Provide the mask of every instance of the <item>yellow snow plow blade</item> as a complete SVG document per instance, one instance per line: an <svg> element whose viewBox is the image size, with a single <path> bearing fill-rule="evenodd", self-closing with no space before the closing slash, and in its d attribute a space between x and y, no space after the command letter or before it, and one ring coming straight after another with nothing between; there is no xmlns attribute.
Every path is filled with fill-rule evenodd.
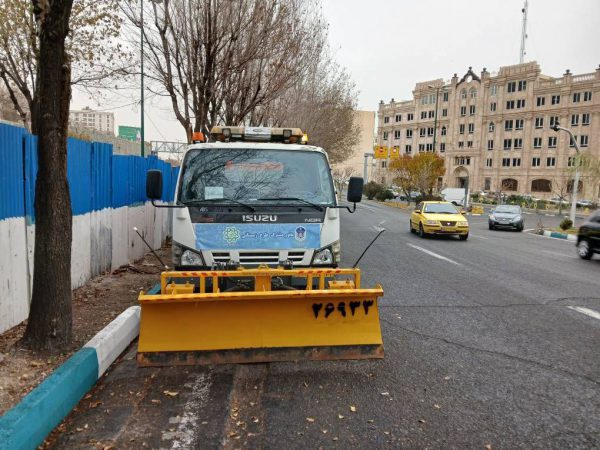
<svg viewBox="0 0 600 450"><path fill-rule="evenodd" d="M260 268L229 271L165 272L161 274L161 293L156 295L140 294L141 319L137 361L140 366L151 366L311 360L383 358L383 345L379 320L378 298L384 294L381 286L371 289L360 289L360 269L298 269L292 270ZM301 280L302 289L293 289L284 285L283 280ZM224 282L233 283L234 287L219 291Z"/></svg>

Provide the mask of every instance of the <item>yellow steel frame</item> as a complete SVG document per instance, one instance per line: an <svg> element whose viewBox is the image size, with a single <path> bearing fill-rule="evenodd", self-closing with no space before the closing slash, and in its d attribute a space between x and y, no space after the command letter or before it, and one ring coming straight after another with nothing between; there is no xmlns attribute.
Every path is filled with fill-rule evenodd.
<svg viewBox="0 0 600 450"><path fill-rule="evenodd" d="M219 271L164 272L161 276L161 293L157 295L140 294L139 301L142 309L138 355L140 365L184 364L214 362L244 362L299 359L358 359L383 357L383 351L377 300L383 293L381 286L370 289L360 289L360 269L303 269L287 270L260 268L247 270ZM254 278L254 291L232 292L218 292L219 281L224 278ZM306 290L271 290L272 280L277 277L297 277L306 279ZM170 284L175 279L195 280L200 292L192 292L189 286ZM185 357L164 358L174 352L183 352ZM212 289L207 293L207 279L212 279ZM259 357L248 354L250 350L259 351ZM223 355L228 351L235 352L231 358ZM313 280L317 280L318 289L313 289Z"/></svg>

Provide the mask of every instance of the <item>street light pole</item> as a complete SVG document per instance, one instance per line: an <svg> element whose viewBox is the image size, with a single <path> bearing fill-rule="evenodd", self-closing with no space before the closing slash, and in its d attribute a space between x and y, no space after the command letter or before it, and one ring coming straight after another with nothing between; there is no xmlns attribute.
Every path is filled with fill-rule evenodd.
<svg viewBox="0 0 600 450"><path fill-rule="evenodd" d="M574 225L575 223L576 205L577 199L579 180L580 178L579 161L576 161L575 177L572 189L571 203L570 214L570 219ZM567 132L570 137L571 141L573 142L578 156L580 155L580 151L579 146L576 139L570 129L569 129L555 125L551 128L556 132L560 130Z"/></svg>

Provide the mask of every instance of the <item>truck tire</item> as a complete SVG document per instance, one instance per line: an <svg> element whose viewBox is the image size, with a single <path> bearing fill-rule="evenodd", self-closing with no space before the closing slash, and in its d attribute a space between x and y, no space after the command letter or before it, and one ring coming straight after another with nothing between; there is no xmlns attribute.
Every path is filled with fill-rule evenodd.
<svg viewBox="0 0 600 450"><path fill-rule="evenodd" d="M583 239L578 245L578 255L583 259L588 260L592 258L593 252L592 248L591 246L587 240Z"/></svg>

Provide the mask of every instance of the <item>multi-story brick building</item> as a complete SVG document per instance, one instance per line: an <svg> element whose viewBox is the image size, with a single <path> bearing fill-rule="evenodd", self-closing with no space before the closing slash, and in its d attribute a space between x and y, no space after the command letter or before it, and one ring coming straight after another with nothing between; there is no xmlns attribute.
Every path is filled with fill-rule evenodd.
<svg viewBox="0 0 600 450"><path fill-rule="evenodd" d="M560 79L543 75L537 62L501 67L497 74L492 74L485 69L478 75L470 69L461 79L455 74L448 83L441 79L417 83L411 101L380 103L378 113L377 145L388 147L398 146L401 154L414 154L425 151L435 151L445 158L446 172L441 184L448 187L463 187L468 183L472 191L500 191L511 193L531 194L546 199L568 190L576 151L566 132L555 132L550 127L555 123L572 130L582 151L590 152L600 159L600 66L595 72L581 75L572 75L568 69ZM581 197L598 199L598 182L584 177L580 185ZM388 160L378 160L376 180L391 184L391 177L387 170Z"/></svg>

